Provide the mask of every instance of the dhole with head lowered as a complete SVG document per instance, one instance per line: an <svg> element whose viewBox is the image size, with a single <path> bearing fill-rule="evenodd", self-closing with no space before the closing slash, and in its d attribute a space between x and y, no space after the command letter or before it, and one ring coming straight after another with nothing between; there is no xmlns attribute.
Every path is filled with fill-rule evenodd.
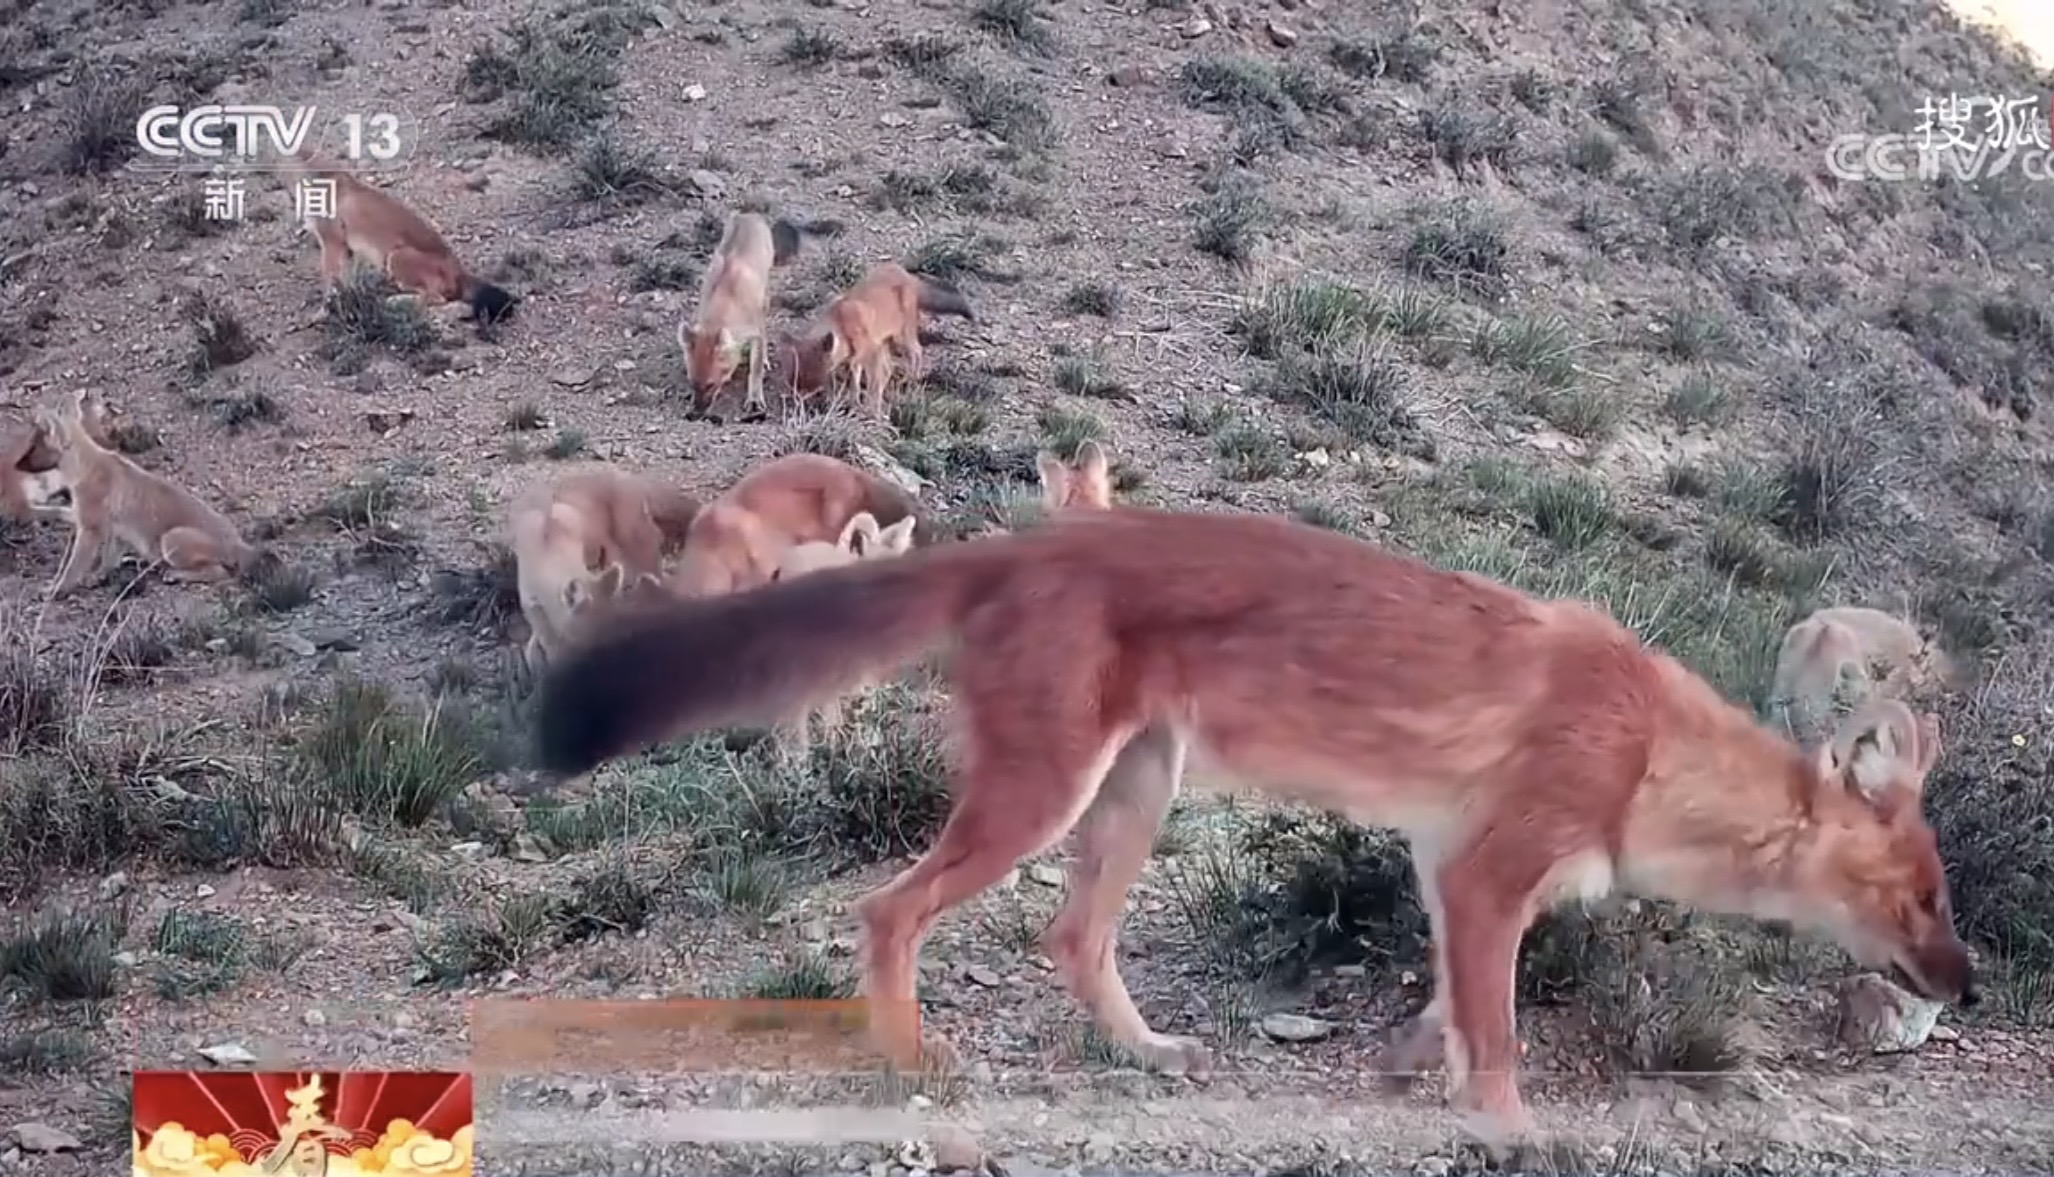
<svg viewBox="0 0 2054 1177"><path fill-rule="evenodd" d="M38 423L55 445L63 488L69 491L70 503L64 514L74 528L70 549L51 594L59 597L112 570L124 545L147 561L165 563L167 581L215 581L258 570L267 553L243 540L231 522L187 490L97 442L84 422L105 412L94 393L81 390L67 407L39 409Z"/></svg>
<svg viewBox="0 0 2054 1177"><path fill-rule="evenodd" d="M769 272L797 255L803 239L799 228L785 219L772 220L752 211L732 215L706 269L694 319L680 323L678 337L697 410L704 411L713 396L729 382L746 347L748 364L745 409L765 409L764 381Z"/></svg>
<svg viewBox="0 0 2054 1177"><path fill-rule="evenodd" d="M834 458L814 453L792 453L756 468L707 505L692 522L683 556L669 583L683 596L706 596L753 588L770 583L787 549L809 542L835 542L858 513L867 511L880 526L889 527L917 514L918 504L911 495L884 478Z"/></svg>
<svg viewBox="0 0 2054 1177"><path fill-rule="evenodd" d="M293 161L287 174L333 185L333 217L306 216L302 224L320 240L320 268L329 286L340 282L352 257L359 258L383 274L401 291L419 298L426 306L461 302L469 307L464 317L488 325L509 316L520 301L507 291L470 273L435 226L391 194L354 176L347 168L311 157Z"/></svg>
<svg viewBox="0 0 2054 1177"><path fill-rule="evenodd" d="M955 315L975 323L975 311L965 296L946 285L916 276L895 262L883 262L872 267L865 276L829 304L819 324L791 346L792 360L780 362L795 386L812 385L808 392L826 384L845 368L851 373L851 392L878 416L884 415L886 390L895 370L894 349L904 352L908 382L919 380L924 365L920 336L921 312Z"/></svg>
<svg viewBox="0 0 2054 1177"><path fill-rule="evenodd" d="M567 591L594 571L618 565L632 583L637 577L661 577L663 554L682 546L699 508L696 499L661 481L594 464L524 490L509 508L509 531L516 560L519 600L531 633L523 654L532 669L556 653L568 634L570 602Z"/></svg>
<svg viewBox="0 0 2054 1177"><path fill-rule="evenodd" d="M917 950L935 919L1078 827L1068 898L1042 944L1105 1034L1167 1070L1206 1070L1208 1054L1194 1041L1157 1032L1138 1012L1115 966L1114 927L1186 766L1403 831L1412 848L1435 950L1435 996L1415 1028L1416 1045L1442 1044L1451 1097L1483 1139L1504 1146L1534 1130L1515 1081L1514 980L1521 935L1547 905L1619 890L1815 928L1926 998L1974 1001L1970 954L1955 931L1935 835L1921 814L1921 786L1940 749L1935 723L1894 702L1872 705L1815 750L1796 746L1603 613L1576 601L1546 601L1289 519L1239 514L1194 514L1121 507L1060 513L1032 530L939 547L721 598L674 603L610 629L543 680L537 718L543 768L573 775L651 742L716 726L760 722L827 699L881 671L949 646L947 678L961 728L953 810L935 845L909 869L856 905L864 930L862 974L880 1041L905 1065L921 1057L914 993Z"/></svg>

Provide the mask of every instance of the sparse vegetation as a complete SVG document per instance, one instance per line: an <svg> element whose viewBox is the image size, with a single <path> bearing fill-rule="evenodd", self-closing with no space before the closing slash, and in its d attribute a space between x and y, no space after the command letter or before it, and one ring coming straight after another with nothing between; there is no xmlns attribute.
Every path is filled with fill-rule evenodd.
<svg viewBox="0 0 2054 1177"><path fill-rule="evenodd" d="M1974 79L1979 94L2038 94L2044 73L1908 0L1848 6L1573 4L1553 23L1497 12L979 0L953 9L501 3L451 15L263 0L178 9L150 0L60 22L30 4L0 38L9 224L0 234L0 364L16 414L85 386L112 393L111 444L223 512L262 553L227 584L130 575L45 602L70 533L60 519L5 519L0 538L0 1086L86 1146L21 1161L117 1170L129 1130L76 1095L125 1059L188 1057L197 1042L323 1050L320 1016L378 1006L360 1033L440 1040L476 996L850 998L858 981L859 894L931 849L947 817L957 706L928 661L850 694L804 745L746 726L673 738L566 783L528 769L536 685L506 507L525 488L601 461L711 497L763 456L822 452L919 488L921 545L1043 525L1036 455L1106 447L1120 500L1175 509L1264 512L1608 612L1771 725L1813 734L1769 688L1788 626L1827 603L1909 613L1956 672L1910 695L1943 733L1920 806L1939 838L1955 917L1994 999L1941 1018L1957 1037L1895 1064L1838 1047L1818 1011L1854 963L1791 930L1625 898L1549 911L1525 934L1516 983L1525 1062L1579 1108L1650 1109L1602 1162L1621 1175L1703 1168L1806 1171L1888 1153L1902 1167L2027 1171L2048 1154L2035 1118L2054 1015L2054 719L2054 464L2042 420L2054 351L2052 190L2013 174L1892 185L1832 181L1803 130L1905 131L1936 78ZM1175 1082L1113 1074L1145 1063L1094 1030L1055 1026L1057 878L1075 847L1030 860L941 923L922 949L919 996L979 1070L881 1080L865 1102L989 1098L992 1076L1068 1067L1083 1099L1146 1097L1179 1139L1119 1131L1109 1152L1060 1099L1024 1168L1336 1168L1320 1118L1263 1118L1372 1071L1390 1019L1433 984L1433 948L1406 839L1301 805L1191 792L1177 799L1121 924L1117 960L1151 1026L1203 1039L1233 1081L1231 1142ZM328 109L368 86L433 127L373 180L432 219L473 274L534 296L538 314L475 330L437 300L403 296L367 255L331 290L286 205L252 182L243 223L211 217L200 173L130 183L139 111L254 96L268 77ZM779 359L834 294L889 257L971 298L975 321L923 314L924 378L892 387L882 421L782 395ZM734 211L764 211L805 227L800 253L773 270L768 419L685 416L678 332ZM912 1144L803 1158L697 1146L618 1162L701 1173L947 1168ZM1770 1141L1728 1101L1677 1092L1773 1072L1800 1133ZM1469 1171L1469 1161L1349 1141L1364 1171ZM1278 1040L1276 1013L1333 1031L1317 1045ZM1881 1098L1893 1109L1842 1140L1840 1117ZM1988 1059L2017 1084L1957 1094ZM120 48L179 41L139 67ZM1118 674L1087 692L1115 706Z"/></svg>

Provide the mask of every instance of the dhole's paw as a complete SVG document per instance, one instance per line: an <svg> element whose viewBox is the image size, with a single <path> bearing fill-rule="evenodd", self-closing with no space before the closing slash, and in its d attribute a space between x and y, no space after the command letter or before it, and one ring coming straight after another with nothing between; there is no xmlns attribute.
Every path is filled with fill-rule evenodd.
<svg viewBox="0 0 2054 1177"><path fill-rule="evenodd" d="M1463 1114L1462 1128L1465 1135L1501 1166L1522 1167L1520 1160L1552 1146L1541 1135L1530 1114L1521 1105L1508 1110L1491 1112L1471 1110Z"/></svg>
<svg viewBox="0 0 2054 1177"><path fill-rule="evenodd" d="M1198 1082L1208 1081L1213 1073L1213 1060L1210 1050L1198 1039L1184 1036L1156 1035L1153 1040L1131 1048L1136 1055L1150 1067L1165 1075L1188 1077Z"/></svg>

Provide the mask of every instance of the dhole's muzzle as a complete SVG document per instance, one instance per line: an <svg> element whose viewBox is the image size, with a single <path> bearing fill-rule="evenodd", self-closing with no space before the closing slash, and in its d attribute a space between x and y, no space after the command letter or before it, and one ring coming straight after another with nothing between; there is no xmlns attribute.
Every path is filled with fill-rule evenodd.
<svg viewBox="0 0 2054 1177"><path fill-rule="evenodd" d="M1890 978L1901 987L1927 1000L1958 1003L1965 1007L1977 1005L1980 996L1968 947L1948 930L1919 943L1898 948L1889 966Z"/></svg>

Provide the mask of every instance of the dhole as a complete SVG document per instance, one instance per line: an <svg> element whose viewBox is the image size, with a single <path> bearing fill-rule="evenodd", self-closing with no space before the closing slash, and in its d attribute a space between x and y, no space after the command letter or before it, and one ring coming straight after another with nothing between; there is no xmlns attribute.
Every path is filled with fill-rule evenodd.
<svg viewBox="0 0 2054 1177"><path fill-rule="evenodd" d="M167 564L166 581L214 581L256 569L266 553L243 541L230 521L190 492L97 442L84 422L104 410L93 393L81 391L67 409L45 408L39 411L39 425L52 440L58 455L57 470L72 499L65 513L74 530L71 547L51 594L58 597L75 590L91 575L104 576L118 559L123 544L147 561Z"/></svg>
<svg viewBox="0 0 2054 1177"><path fill-rule="evenodd" d="M1953 670L1942 652L1930 644L1909 622L1883 611L1862 607L1837 607L1818 610L1793 626L1786 634L1780 648L1774 691L1777 698L1793 700L1818 698L1832 694L1844 666L1851 662L1864 680L1871 680L1873 669L1883 670L1882 685L1893 688L1919 683L1929 676L1945 680Z"/></svg>
<svg viewBox="0 0 2054 1177"><path fill-rule="evenodd" d="M35 415L0 441L0 516L23 520L64 514L64 508L50 502L67 487L58 471L58 453L48 432ZM97 396L86 395L78 402L83 413L82 422L89 436L104 449L117 449L111 437L109 417L115 412Z"/></svg>
<svg viewBox="0 0 2054 1177"><path fill-rule="evenodd" d="M1064 463L1054 452L1044 451L1037 455L1037 467L1042 488L1044 509L1051 512L1074 507L1102 510L1112 507L1112 488L1107 454L1097 441L1087 441L1080 447L1074 463Z"/></svg>
<svg viewBox="0 0 2054 1177"><path fill-rule="evenodd" d="M744 346L749 351L745 409L765 409L764 376L769 271L795 257L802 243L799 228L784 219L773 221L755 212L734 213L705 271L695 318L680 324L678 338L693 391L695 408L703 411L710 400L731 379Z"/></svg>
<svg viewBox="0 0 2054 1177"><path fill-rule="evenodd" d="M556 654L567 636L571 603L566 591L594 570L618 565L629 578L661 576L663 553L682 545L699 508L696 500L667 484L596 464L529 488L516 497L509 511L510 540L516 558L519 599L531 633L523 654L532 669Z"/></svg>
<svg viewBox="0 0 2054 1177"><path fill-rule="evenodd" d="M908 381L918 381L924 363L919 337L921 312L956 315L975 323L975 312L966 297L950 287L915 276L897 263L885 262L872 267L863 278L830 303L820 324L794 347L794 358L788 365L794 385L826 383L845 367L852 373L852 390L859 399L867 393L872 412L883 415L886 387L894 371L893 347L905 352Z"/></svg>
<svg viewBox="0 0 2054 1177"><path fill-rule="evenodd" d="M909 515L887 528L880 529L875 518L867 512L859 512L849 522L835 542L810 541L793 546L785 551L771 580L778 581L870 559L889 558L902 555L911 548L917 517Z"/></svg>
<svg viewBox="0 0 2054 1177"><path fill-rule="evenodd" d="M1196 1042L1156 1032L1139 1014L1115 966L1115 923L1190 758L1215 775L1405 832L1432 927L1436 990L1411 1045L1442 1042L1451 1096L1477 1134L1501 1148L1534 1130L1515 1080L1514 979L1521 934L1550 903L1620 890L1815 928L1924 997L1974 1002L1970 953L1955 932L1936 837L1921 814L1921 786L1940 749L1935 723L1897 703L1875 703L1811 752L1772 732L1684 667L1584 603L1539 600L1473 574L1451 572L1292 520L1239 514L1196 514L1118 507L1061 513L1033 530L946 546L722 598L681 602L608 632L544 679L537 723L543 767L566 775L679 733L781 716L945 645L962 738L953 810L936 844L911 868L861 901L864 988L881 1043L905 1066L921 1056L914 992L917 949L937 917L1081 826L1068 898L1042 945L1104 1032L1163 1068L1205 1071L1208 1055Z"/></svg>
<svg viewBox="0 0 2054 1177"><path fill-rule="evenodd" d="M490 325L510 314L520 300L510 293L469 273L434 225L387 192L356 178L347 169L312 159L297 164L288 174L334 184L334 218L307 216L303 225L320 240L323 279L332 286L341 280L352 256L358 257L390 279L401 291L417 296L427 305L460 302L470 306L465 318Z"/></svg>
<svg viewBox="0 0 2054 1177"><path fill-rule="evenodd" d="M715 595L769 584L786 549L809 542L835 542L858 512L867 512L886 528L917 513L917 502L898 486L881 477L825 455L796 452L756 468L703 508L692 523L682 558L669 583L684 596Z"/></svg>

